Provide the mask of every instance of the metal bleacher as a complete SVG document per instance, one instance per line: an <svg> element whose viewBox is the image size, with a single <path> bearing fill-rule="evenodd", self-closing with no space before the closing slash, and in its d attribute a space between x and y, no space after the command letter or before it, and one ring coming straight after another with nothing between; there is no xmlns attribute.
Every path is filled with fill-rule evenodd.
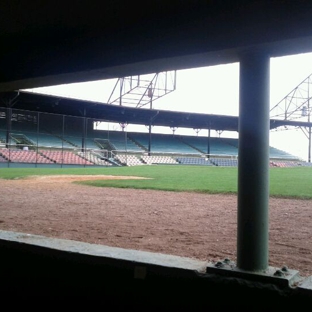
<svg viewBox="0 0 312 312"><path fill-rule="evenodd" d="M165 153L186 154L198 154L198 151L181 141L180 136L153 133L151 140L151 151L155 153ZM149 145L149 133L132 133L128 134L130 138L138 144L142 146L147 150Z"/></svg>
<svg viewBox="0 0 312 312"><path fill-rule="evenodd" d="M214 158L210 158L211 163L216 166L220 166L225 167L225 166L236 167L238 166L238 161L237 159L229 158L218 158L212 157Z"/></svg>
<svg viewBox="0 0 312 312"><path fill-rule="evenodd" d="M235 143L236 143L235 139L229 139L213 137L209 137L209 146L210 154L215 155L232 155L237 156L238 154L238 149ZM204 154L208 153L208 139L207 137L197 136L183 136L181 139L187 144L191 146L195 149Z"/></svg>
<svg viewBox="0 0 312 312"><path fill-rule="evenodd" d="M274 159L293 159L294 157L294 156L284 151L270 146L269 149L270 154L270 158Z"/></svg>
<svg viewBox="0 0 312 312"><path fill-rule="evenodd" d="M71 151L65 151L63 150L61 151L47 150L43 150L39 152L48 159L52 160L54 163L59 164L68 164L87 165L92 165L94 164L85 158Z"/></svg>
<svg viewBox="0 0 312 312"><path fill-rule="evenodd" d="M10 162L17 163L36 163L53 164L52 160L35 151L29 150L11 149L4 148L0 149L0 157L6 161L10 160Z"/></svg>
<svg viewBox="0 0 312 312"><path fill-rule="evenodd" d="M187 165L198 165L211 166L213 165L209 159L208 158L200 157L177 157L177 159L176 159L180 164Z"/></svg>

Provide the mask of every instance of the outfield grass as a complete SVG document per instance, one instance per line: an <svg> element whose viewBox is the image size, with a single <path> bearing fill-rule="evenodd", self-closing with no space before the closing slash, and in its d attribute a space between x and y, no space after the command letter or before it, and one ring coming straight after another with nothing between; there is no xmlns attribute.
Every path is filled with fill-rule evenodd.
<svg viewBox="0 0 312 312"><path fill-rule="evenodd" d="M189 191L207 193L237 193L237 168L233 167L216 167L194 166L159 165L157 166L144 166L104 168L81 168L71 169L63 168L59 169L23 168L4 168L0 170L0 177L6 179L14 179L21 178L32 175L64 175L68 174L75 175L113 175L138 176L148 178L148 180L102 180L75 182L77 183L102 187L134 188L141 189L149 189L173 191ZM270 196L289 197L312 199L312 168L270 168Z"/></svg>

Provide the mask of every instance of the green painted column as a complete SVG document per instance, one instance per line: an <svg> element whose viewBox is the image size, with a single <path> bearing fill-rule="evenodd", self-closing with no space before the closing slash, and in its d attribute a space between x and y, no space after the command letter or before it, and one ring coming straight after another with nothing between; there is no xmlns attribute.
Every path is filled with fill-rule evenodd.
<svg viewBox="0 0 312 312"><path fill-rule="evenodd" d="M241 56L240 60L239 131L238 178L238 218L237 247L237 268L250 271L262 271L268 268L268 234L269 222L268 217L269 197L269 115L270 57L264 53L259 51L253 52L251 51Z"/></svg>

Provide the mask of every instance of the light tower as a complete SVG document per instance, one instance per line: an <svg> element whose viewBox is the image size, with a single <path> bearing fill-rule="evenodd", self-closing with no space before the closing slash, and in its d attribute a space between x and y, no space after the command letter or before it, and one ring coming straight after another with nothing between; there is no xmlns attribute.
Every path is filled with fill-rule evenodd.
<svg viewBox="0 0 312 312"><path fill-rule="evenodd" d="M176 71L167 71L153 74L131 76L119 78L116 82L114 87L108 99L107 103L116 105L125 106L130 106L138 108L143 108L150 104L150 108L152 108L152 102L172 92L176 89Z"/></svg>
<svg viewBox="0 0 312 312"><path fill-rule="evenodd" d="M278 103L270 110L270 119L279 119L287 121L295 121L308 122L307 126L295 126L300 129L307 138L308 140L308 162L311 163L311 143L312 139L311 126L311 113L312 109L311 104L311 94L310 90L312 82L312 73L306 78L290 92ZM282 127L284 128L279 127L278 130L284 130L288 128Z"/></svg>
<svg viewBox="0 0 312 312"><path fill-rule="evenodd" d="M167 71L153 74L124 77L118 79L111 93L107 102L109 104L123 106L133 106L136 108L146 108L149 104L149 109L153 109L153 102L158 99L172 92L176 89L176 71ZM147 125L149 133L148 152L149 156L151 152L151 134L152 124L158 114L156 111L156 115L149 120Z"/></svg>

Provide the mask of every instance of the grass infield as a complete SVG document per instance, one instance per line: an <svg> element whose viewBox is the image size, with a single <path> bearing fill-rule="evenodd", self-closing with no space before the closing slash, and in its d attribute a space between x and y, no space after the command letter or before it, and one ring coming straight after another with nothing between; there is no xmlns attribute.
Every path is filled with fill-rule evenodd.
<svg viewBox="0 0 312 312"><path fill-rule="evenodd" d="M109 187L162 190L169 191L186 191L206 193L218 193L233 194L237 193L237 177L238 171L236 167L216 167L194 166L158 165L152 166L143 166L104 168L76 168L72 169L62 168L61 169L53 168L46 169L40 168L4 168L0 169L0 178L5 179L18 179L34 175L96 175L137 176L151 179L145 180L98 180L74 182L77 183L101 187ZM270 195L278 197L287 197L305 199L312 199L312 168L301 167L297 168L271 168L269 185L270 189Z"/></svg>

